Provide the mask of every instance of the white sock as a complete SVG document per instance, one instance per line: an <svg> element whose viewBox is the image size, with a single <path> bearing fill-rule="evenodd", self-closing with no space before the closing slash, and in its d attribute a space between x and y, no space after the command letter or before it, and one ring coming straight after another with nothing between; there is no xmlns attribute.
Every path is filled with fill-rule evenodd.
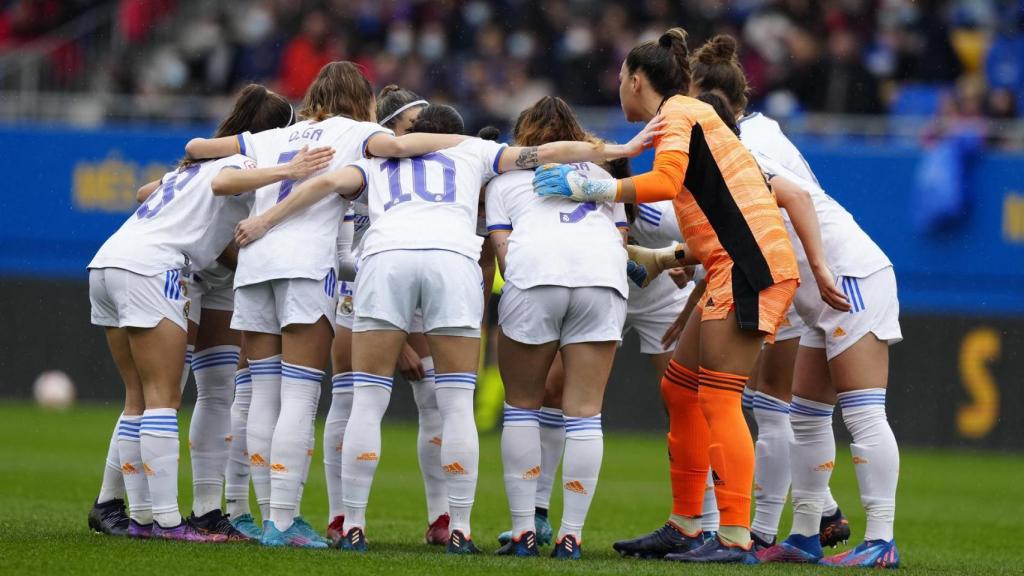
<svg viewBox="0 0 1024 576"><path fill-rule="evenodd" d="M225 497L227 514L234 518L251 513L249 501L250 467L247 445L247 423L252 394L252 378L248 367L236 370L234 396L230 411L231 425L229 451L225 474Z"/></svg>
<svg viewBox="0 0 1024 576"><path fill-rule="evenodd" d="M239 360L239 346L223 345L202 350L193 356L192 369L196 381L197 398L189 429L189 442L192 468L193 496L192 513L198 517L221 507L221 498L224 481L224 464L229 452L227 440L230 436L231 418L230 414L233 392L233 379Z"/></svg>
<svg viewBox="0 0 1024 576"><path fill-rule="evenodd" d="M252 482L257 504L260 509L261 517L264 521L269 519L269 507L271 495L270 469L271 445L275 427L279 416L281 399L281 365L280 354L263 359L248 361L252 383L252 394L246 431Z"/></svg>
<svg viewBox="0 0 1024 576"><path fill-rule="evenodd" d="M311 465L316 445L315 425L321 392L321 385L316 386L316 400L311 404L310 423L310 431L307 446L305 465L302 470L301 479L296 499L294 517L301 517L301 504Z"/></svg>
<svg viewBox="0 0 1024 576"><path fill-rule="evenodd" d="M139 524L146 525L153 522L152 505L147 477L142 462L140 435L142 416L126 416L122 415L118 425L118 453L123 480L128 498L130 518Z"/></svg>
<svg viewBox="0 0 1024 576"><path fill-rule="evenodd" d="M361 372L353 372L354 392L350 418L344 434L345 440L342 452L342 479L345 516L343 530L346 534L353 527L365 528L365 515L373 479L381 453L381 437L380 424L389 403L394 378Z"/></svg>
<svg viewBox="0 0 1024 576"><path fill-rule="evenodd" d="M475 373L447 373L435 375L435 393L443 422L441 456L442 466L447 480L448 508L451 520L450 531L460 530L466 538L471 538L470 520L478 477L479 463L479 442L475 420L474 407Z"/></svg>
<svg viewBox="0 0 1024 576"><path fill-rule="evenodd" d="M793 432L790 424L789 405L783 401L761 392L756 392L753 411L758 430L755 448L755 481L754 492L756 512L750 529L769 540L776 536L783 509L789 492L791 475L790 455L790 445L793 440Z"/></svg>
<svg viewBox="0 0 1024 576"><path fill-rule="evenodd" d="M501 443L501 449L504 479L512 520L512 534L517 537L524 532L535 530L535 512L537 485L541 472L540 411L513 407L505 402Z"/></svg>
<svg viewBox="0 0 1024 576"><path fill-rule="evenodd" d="M829 517L833 515L837 512L839 507L831 492L830 487L826 489L822 513L823 517Z"/></svg>
<svg viewBox="0 0 1024 576"><path fill-rule="evenodd" d="M742 409L749 411L753 411L755 407L754 402L755 395L759 393L754 390L745 386L742 393Z"/></svg>
<svg viewBox="0 0 1024 576"><path fill-rule="evenodd" d="M578 542L582 542L582 532L585 520L596 489L603 456L603 436L601 424L601 414L590 417L565 417L566 428L562 475L563 487L564 509L558 539L569 534L574 535Z"/></svg>
<svg viewBox="0 0 1024 576"><path fill-rule="evenodd" d="M410 381L418 412L417 453L426 496L428 524L433 522L442 515L448 513L448 494L446 480L441 461L442 439L442 420L434 389L435 372L432 358L428 356L420 359L426 376L420 380Z"/></svg>
<svg viewBox="0 0 1024 576"><path fill-rule="evenodd" d="M303 476L308 466L313 423L311 415L315 413L323 371L282 361L281 400L279 417L275 427L272 441L270 474L271 484L270 517L276 528L282 532L290 528L296 513L296 508Z"/></svg>
<svg viewBox="0 0 1024 576"><path fill-rule="evenodd" d="M833 406L794 396L790 408L790 419L793 435L790 453L792 484L793 518L791 533L806 536L813 536L819 533L824 496L834 467L835 453L835 443L832 426Z"/></svg>
<svg viewBox="0 0 1024 576"><path fill-rule="evenodd" d="M189 344L186 348L186 353L180 383L180 390L183 392L187 384L193 358L194 354L194 345Z"/></svg>
<svg viewBox="0 0 1024 576"><path fill-rule="evenodd" d="M116 499L123 499L125 495L125 486L121 468L118 446L118 435L122 414L115 423L109 443L100 490L96 502L103 503Z"/></svg>
<svg viewBox="0 0 1024 576"><path fill-rule="evenodd" d="M152 500L153 520L163 528L171 528L179 525L182 519L178 506L177 495L179 448L179 434L176 409L171 408L145 409L142 418L140 432L141 452L144 472L148 479L149 489Z"/></svg>
<svg viewBox="0 0 1024 576"><path fill-rule="evenodd" d="M338 516L344 515L344 509L342 479L342 453L345 429L349 420L353 403L353 377L351 371L334 375L332 379L332 401L326 419L323 438L325 474L328 494L329 512L329 522Z"/></svg>
<svg viewBox="0 0 1024 576"><path fill-rule="evenodd" d="M539 412L540 429L539 434L540 438L541 474L538 480L536 491L536 508L550 509L550 499L558 467L562 460L565 438L565 425L563 413L559 408L542 407Z"/></svg>
<svg viewBox="0 0 1024 576"><path fill-rule="evenodd" d="M701 530L707 532L717 532L720 527L720 515L717 504L717 499L715 493L714 477L711 469L709 468L702 507L701 524Z"/></svg>
<svg viewBox="0 0 1024 576"><path fill-rule="evenodd" d="M899 472L899 453L897 443L887 419L885 407L886 389L876 388L838 393L838 403L842 410L843 419L853 439L850 448L861 495L861 500L866 512L865 540L880 540L889 541L893 540L896 494Z"/></svg>

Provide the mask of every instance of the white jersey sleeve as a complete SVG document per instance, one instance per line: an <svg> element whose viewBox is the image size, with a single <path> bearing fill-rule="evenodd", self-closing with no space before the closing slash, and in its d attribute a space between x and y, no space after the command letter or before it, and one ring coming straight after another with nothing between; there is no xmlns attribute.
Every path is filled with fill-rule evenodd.
<svg viewBox="0 0 1024 576"><path fill-rule="evenodd" d="M740 130L740 138L745 147L753 153L759 153L771 158L783 166L792 173L816 185L820 185L809 165L794 144L785 136L777 122L759 113L754 113L741 118L737 124Z"/></svg>
<svg viewBox="0 0 1024 576"><path fill-rule="evenodd" d="M453 251L478 260L482 239L476 234L479 197L481 186L494 175L504 146L494 142L469 138L454 147L414 158L361 160L350 165L363 171L366 182L365 199L369 211L370 225L363 238L361 256L365 257L382 251L402 249L439 249Z"/></svg>
<svg viewBox="0 0 1024 576"><path fill-rule="evenodd" d="M310 207L295 214L270 230L262 239L241 249L235 287L281 278L296 278L321 279L337 266L336 247L338 229L348 205L340 196L332 194ZM374 134L389 131L374 123L356 121L343 117L333 117L319 122L303 121L290 127L243 135L246 154L255 160L259 168L267 167L290 161L303 147L330 146L336 151L329 170L337 169L363 157L366 141ZM262 214L289 195L297 181L285 180L256 190L252 215Z"/></svg>
<svg viewBox="0 0 1024 576"><path fill-rule="evenodd" d="M635 205L635 217L630 226L630 237L639 245L650 248L660 248L670 245L675 242L684 242L677 221L674 206L671 199L657 202Z"/></svg>
<svg viewBox="0 0 1024 576"><path fill-rule="evenodd" d="M626 254L618 227L625 219L622 207L613 203L578 203L561 197L540 197L533 192L533 172L517 171L498 176L487 187L488 230L511 230L506 258L505 280L520 289L543 285L574 287L598 286L611 288L628 298L626 278ZM585 177L598 179L611 179L610 175L595 164L586 163L574 165Z"/></svg>
<svg viewBox="0 0 1024 576"><path fill-rule="evenodd" d="M104 244L90 263L89 268L117 267L144 275L154 275L172 269L201 270L212 264L231 240L235 226L249 211L248 198L243 196L233 197L214 196L211 191L211 181L222 169L243 169L253 166L253 162L240 154L224 158L195 163L172 171L164 175L159 186L150 196Z"/></svg>

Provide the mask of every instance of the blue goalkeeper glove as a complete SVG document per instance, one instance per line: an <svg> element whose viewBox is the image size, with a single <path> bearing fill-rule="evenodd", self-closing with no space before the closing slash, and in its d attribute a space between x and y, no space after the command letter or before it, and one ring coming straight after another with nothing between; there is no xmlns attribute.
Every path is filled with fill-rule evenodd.
<svg viewBox="0 0 1024 576"><path fill-rule="evenodd" d="M547 164L536 168L533 184L536 193L543 197L552 196L565 197L578 202L614 202L617 191L617 181L613 179L591 180L569 165Z"/></svg>

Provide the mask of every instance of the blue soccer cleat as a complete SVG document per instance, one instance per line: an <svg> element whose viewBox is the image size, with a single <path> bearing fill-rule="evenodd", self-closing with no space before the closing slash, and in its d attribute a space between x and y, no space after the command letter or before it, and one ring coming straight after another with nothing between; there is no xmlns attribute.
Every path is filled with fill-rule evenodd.
<svg viewBox="0 0 1024 576"><path fill-rule="evenodd" d="M581 559L581 544L573 534L567 534L556 542L551 554L552 558L567 560L577 560Z"/></svg>
<svg viewBox="0 0 1024 576"><path fill-rule="evenodd" d="M719 563L742 564L757 564L758 560L752 550L753 544L748 549L724 544L719 537L689 552L669 554L664 557L665 560L690 563Z"/></svg>
<svg viewBox="0 0 1024 576"><path fill-rule="evenodd" d="M467 538L460 529L451 531L446 551L448 554L463 555L471 555L480 553L480 550L475 546L470 538Z"/></svg>
<svg viewBox="0 0 1024 576"><path fill-rule="evenodd" d="M685 533L673 523L667 521L663 526L648 534L632 539L615 542L612 547L622 555L648 559L665 557L667 554L686 553L701 546L704 542L702 532L691 535Z"/></svg>
<svg viewBox="0 0 1024 576"><path fill-rule="evenodd" d="M340 550L355 552L366 552L368 547L364 531L361 527L354 527L349 529L339 541L337 546Z"/></svg>
<svg viewBox="0 0 1024 576"><path fill-rule="evenodd" d="M539 512L535 514L535 533L538 546L544 546L551 543L553 536L553 531L547 515ZM498 535L498 540L499 544L504 545L508 544L512 539L512 531L508 530Z"/></svg>
<svg viewBox="0 0 1024 576"><path fill-rule="evenodd" d="M894 569L900 566L900 556L894 540L890 541L878 540L866 540L853 549L821 560L819 564L831 566L877 568L887 568Z"/></svg>
<svg viewBox="0 0 1024 576"><path fill-rule="evenodd" d="M300 516L296 516L293 521L293 525L299 532L301 534L310 540L322 542L329 547L331 545L332 541L319 534L311 525Z"/></svg>
<svg viewBox="0 0 1024 576"><path fill-rule="evenodd" d="M847 542L851 534L850 526L847 519L843 514L841 510L837 508L836 512L830 516L823 516L820 523L820 543L822 547L836 547L839 543L843 543Z"/></svg>
<svg viewBox="0 0 1024 576"><path fill-rule="evenodd" d="M521 557L538 557L539 553L536 533L532 531L528 531L519 535L519 537L511 539L495 552L497 555Z"/></svg>
<svg viewBox="0 0 1024 576"><path fill-rule="evenodd" d="M274 547L290 547L316 549L324 549L328 548L327 544L319 540L312 540L303 534L294 523L285 531L280 531L272 521L266 520L264 523L263 533L260 542L263 546Z"/></svg>
<svg viewBox="0 0 1024 576"><path fill-rule="evenodd" d="M252 540L259 541L262 537L262 531L260 527L255 521L254 517L250 514L243 514L235 518L231 518L230 521L234 528Z"/></svg>
<svg viewBox="0 0 1024 576"><path fill-rule="evenodd" d="M823 555L819 540L818 535L806 536L792 534L779 544L765 548L757 552L757 559L762 563L795 563L816 564L821 560Z"/></svg>

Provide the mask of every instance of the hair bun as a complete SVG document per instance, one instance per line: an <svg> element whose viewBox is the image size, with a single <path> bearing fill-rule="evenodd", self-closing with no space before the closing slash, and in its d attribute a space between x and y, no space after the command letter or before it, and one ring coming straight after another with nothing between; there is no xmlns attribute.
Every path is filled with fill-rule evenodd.
<svg viewBox="0 0 1024 576"><path fill-rule="evenodd" d="M674 43L678 43L685 47L687 39L687 33L683 28L675 27L668 30L658 38L658 43L659 45L666 48L672 48Z"/></svg>
<svg viewBox="0 0 1024 576"><path fill-rule="evenodd" d="M391 93L399 91L401 89L398 85L394 84L390 84L381 89L378 95L378 98L382 98L386 96Z"/></svg>
<svg viewBox="0 0 1024 576"><path fill-rule="evenodd" d="M500 134L499 129L493 126L485 126L478 131L477 137L484 140L497 141Z"/></svg>
<svg viewBox="0 0 1024 576"><path fill-rule="evenodd" d="M697 53L698 61L704 64L711 65L718 63L726 63L734 61L737 57L738 46L736 40L731 36L727 35L718 35L709 40Z"/></svg>

